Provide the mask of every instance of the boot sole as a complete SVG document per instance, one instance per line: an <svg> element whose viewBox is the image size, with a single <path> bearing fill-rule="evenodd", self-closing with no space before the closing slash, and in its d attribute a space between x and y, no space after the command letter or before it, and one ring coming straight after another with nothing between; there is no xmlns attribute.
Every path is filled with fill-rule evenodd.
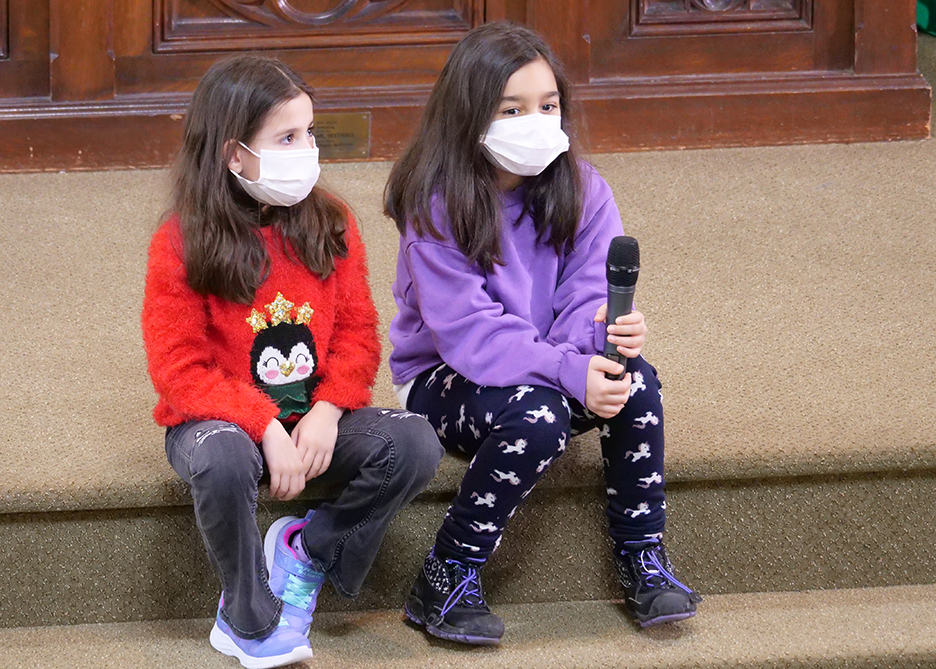
<svg viewBox="0 0 936 669"><path fill-rule="evenodd" d="M411 595L404 604L404 614L410 621L425 628L428 633L435 637L454 642L471 645L492 646L500 644L500 638L488 637L480 637L446 631L434 625L429 624L422 616L415 614L414 610L418 604L418 610L422 610L422 602Z"/></svg>
<svg viewBox="0 0 936 669"><path fill-rule="evenodd" d="M638 620L640 626L644 628L671 622L675 622L693 617L696 615L696 611L689 611L680 613L654 617L646 620Z"/></svg>

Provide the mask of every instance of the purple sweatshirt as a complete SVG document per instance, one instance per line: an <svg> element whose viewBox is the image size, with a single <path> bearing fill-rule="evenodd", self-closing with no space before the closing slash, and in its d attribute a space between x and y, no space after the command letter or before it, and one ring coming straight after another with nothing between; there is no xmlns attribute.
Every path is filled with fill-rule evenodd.
<svg viewBox="0 0 936 669"><path fill-rule="evenodd" d="M393 349L389 359L394 384L403 385L423 371L444 362L475 384L498 387L525 384L551 387L584 403L588 360L602 349L606 335L604 323L594 323L595 312L607 300L606 260L611 238L623 234L621 219L608 184L591 166L583 164L585 188L583 215L576 233L573 251L557 255L552 245L539 243L529 214L513 225L522 208L523 187L503 195L502 258L506 264L487 272L466 258L452 238L442 202L435 211L434 225L446 238L417 237L410 227L400 241L396 278L392 289L399 311L390 325L389 336Z"/></svg>

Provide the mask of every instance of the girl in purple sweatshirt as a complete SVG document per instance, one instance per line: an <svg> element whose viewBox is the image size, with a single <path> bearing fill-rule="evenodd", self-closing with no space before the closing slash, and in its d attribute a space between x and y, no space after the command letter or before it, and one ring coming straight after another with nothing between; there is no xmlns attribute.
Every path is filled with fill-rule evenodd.
<svg viewBox="0 0 936 669"><path fill-rule="evenodd" d="M447 513L405 605L406 615L435 636L470 644L497 644L505 626L485 603L478 572L500 542L506 523L548 468L565 451L570 436L599 428L608 498L607 513L617 569L626 593L626 606L642 626L691 617L700 598L676 579L662 543L665 520L663 412L657 371L639 355L647 333L643 315L635 311L605 327L605 260L612 237L623 234L621 219L608 184L587 164L578 160L569 140L573 126L570 84L548 46L532 31L510 23L491 23L471 30L453 50L430 96L419 131L391 173L384 207L401 232L394 296L399 310L390 327L392 373L396 391L406 409L427 416L444 446L473 456L459 491ZM628 359L628 373L618 382L605 377L625 369L600 354L607 339Z"/></svg>

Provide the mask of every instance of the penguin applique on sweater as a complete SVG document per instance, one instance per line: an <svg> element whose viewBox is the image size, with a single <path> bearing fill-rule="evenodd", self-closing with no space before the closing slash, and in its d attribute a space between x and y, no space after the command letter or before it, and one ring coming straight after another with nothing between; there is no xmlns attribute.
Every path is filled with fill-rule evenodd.
<svg viewBox="0 0 936 669"><path fill-rule="evenodd" d="M291 319L293 303L285 299L281 293L277 293L277 297L266 309L271 313L272 323L268 325L266 315L254 310L247 321L254 329L255 337L250 356L254 382L276 403L280 410L278 418L283 419L293 414L303 414L309 412L311 405L310 399L320 378L315 374L317 367L316 345L308 324L314 312L307 302L297 310L295 322Z"/></svg>

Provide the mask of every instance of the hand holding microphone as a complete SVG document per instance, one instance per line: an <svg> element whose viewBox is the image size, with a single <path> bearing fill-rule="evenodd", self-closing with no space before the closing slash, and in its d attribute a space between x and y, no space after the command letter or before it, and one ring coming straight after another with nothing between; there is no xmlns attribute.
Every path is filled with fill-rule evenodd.
<svg viewBox="0 0 936 669"><path fill-rule="evenodd" d="M642 347L646 330L642 315L633 311L633 297L639 269L639 248L636 240L630 237L620 236L613 239L609 248L607 266L608 302L599 309L595 317L596 322L606 321L608 333L614 341L605 341L603 355L591 357L586 385L586 408L603 418L610 418L616 415L627 402L630 395L630 380L626 369L628 357L617 348L621 345L636 357ZM619 381L623 379L625 383L611 384L607 381ZM621 373L613 374L620 367L625 367ZM620 316L625 323L615 324Z"/></svg>
<svg viewBox="0 0 936 669"><path fill-rule="evenodd" d="M608 297L605 321L609 327L616 323L618 317L630 314L633 310L633 298L639 273L639 246L636 238L625 236L618 236L611 240L608 252L606 271L608 286ZM603 353L606 358L625 366L625 372L618 375L605 374L608 379L619 380L626 374L627 357L618 351L617 345L605 340Z"/></svg>

